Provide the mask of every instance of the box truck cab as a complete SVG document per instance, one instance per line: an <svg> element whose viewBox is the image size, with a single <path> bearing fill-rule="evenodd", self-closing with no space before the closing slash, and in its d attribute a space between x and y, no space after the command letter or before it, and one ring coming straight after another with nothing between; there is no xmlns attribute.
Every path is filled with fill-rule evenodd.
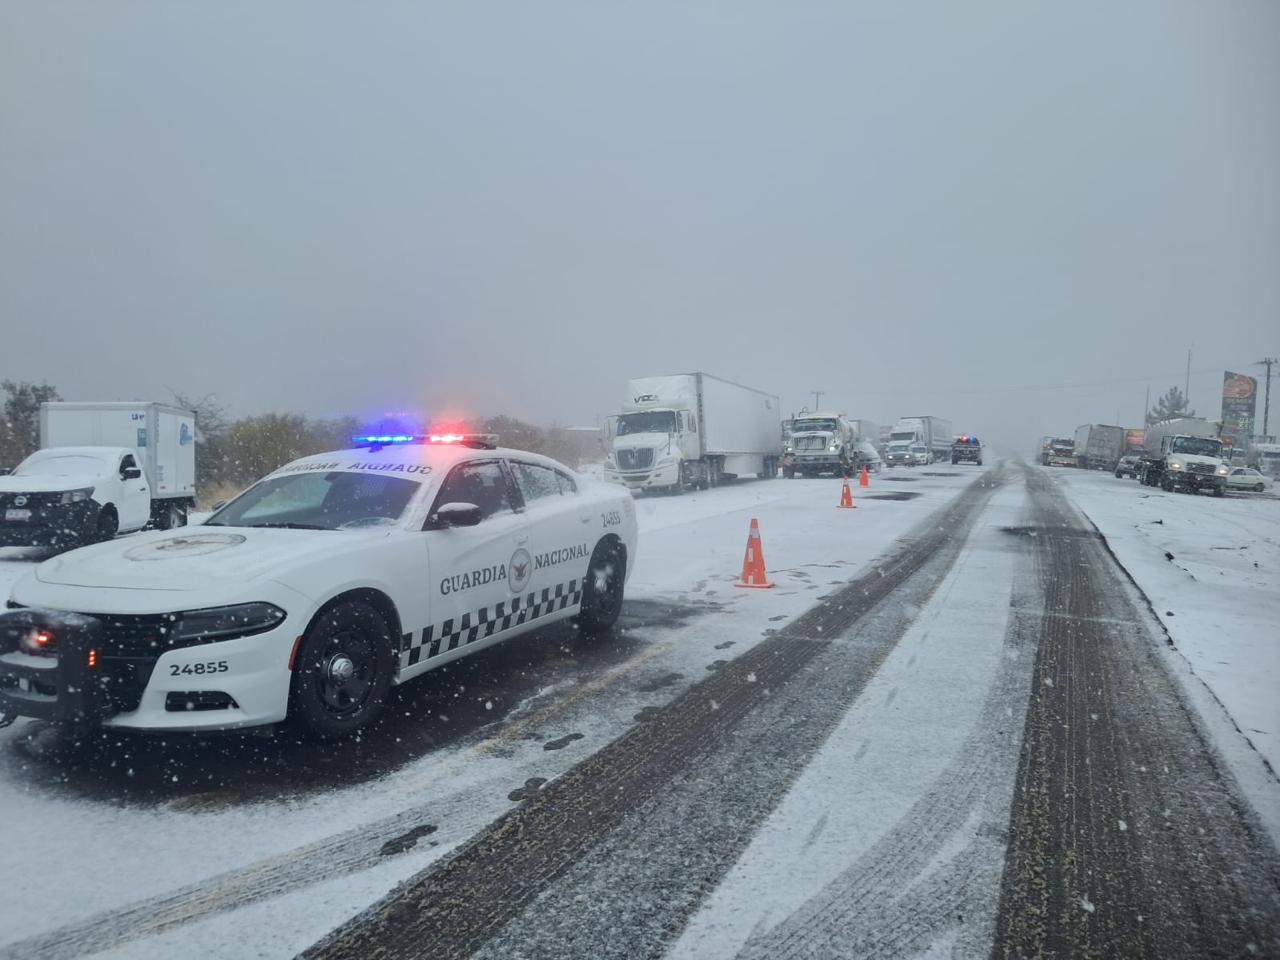
<svg viewBox="0 0 1280 960"><path fill-rule="evenodd" d="M40 450L26 459L8 476L0 477L0 544L66 548L149 527L164 529L184 525L195 498L195 418L191 412L155 403L84 403L54 402L42 404L40 412Z"/></svg>
<svg viewBox="0 0 1280 960"><path fill-rule="evenodd" d="M1220 435L1221 427L1219 423L1198 418L1176 418L1152 424L1147 428L1145 442L1146 454L1142 462L1141 480L1145 485L1158 486L1168 492L1178 490L1194 493L1200 490L1210 490L1217 496L1223 496L1230 468L1223 459L1223 445Z"/></svg>
<svg viewBox="0 0 1280 960"><path fill-rule="evenodd" d="M813 477L825 472L837 475L848 475L857 467L859 455L856 427L841 414L816 412L797 415L788 421L782 461L783 477Z"/></svg>
<svg viewBox="0 0 1280 960"><path fill-rule="evenodd" d="M609 450L605 466L605 478L625 485L634 491L705 489L727 479L742 476L773 477L781 454L781 422L778 397L703 373L631 379L622 413L607 419L605 429Z"/></svg>
<svg viewBox="0 0 1280 960"><path fill-rule="evenodd" d="M934 416L901 418L896 422L890 435L885 460L890 467L927 465L949 458L952 436L950 423Z"/></svg>

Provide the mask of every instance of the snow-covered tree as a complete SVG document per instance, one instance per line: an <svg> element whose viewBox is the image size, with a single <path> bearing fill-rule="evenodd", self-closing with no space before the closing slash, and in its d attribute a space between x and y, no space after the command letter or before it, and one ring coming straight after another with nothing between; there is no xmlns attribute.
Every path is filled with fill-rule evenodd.
<svg viewBox="0 0 1280 960"><path fill-rule="evenodd" d="M1195 411L1188 409L1187 400L1182 391L1175 385L1157 400L1156 404L1147 414L1147 425L1163 420L1178 417L1195 417Z"/></svg>

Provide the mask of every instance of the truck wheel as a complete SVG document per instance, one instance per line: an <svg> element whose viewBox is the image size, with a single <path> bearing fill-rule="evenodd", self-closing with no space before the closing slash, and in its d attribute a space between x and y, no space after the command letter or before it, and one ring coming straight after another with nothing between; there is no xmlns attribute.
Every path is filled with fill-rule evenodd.
<svg viewBox="0 0 1280 960"><path fill-rule="evenodd" d="M115 538L119 530L118 516L114 508L109 505L102 508L97 518L93 535L93 542L106 542Z"/></svg>
<svg viewBox="0 0 1280 960"><path fill-rule="evenodd" d="M186 505L178 501L174 501L162 506L158 519L154 525L156 529L168 530L178 528L187 525L187 510Z"/></svg>
<svg viewBox="0 0 1280 960"><path fill-rule="evenodd" d="M789 479L793 479L795 476L795 471L793 467L784 467L782 471L783 477Z"/></svg>
<svg viewBox="0 0 1280 960"><path fill-rule="evenodd" d="M1213 495L1216 497L1225 497L1225 489L1223 485L1213 486Z"/></svg>
<svg viewBox="0 0 1280 960"><path fill-rule="evenodd" d="M341 602L321 612L304 636L295 661L290 692L289 721L310 736L324 740L340 738L355 732L378 717L384 708L395 666L394 637L383 615L370 604L354 600Z"/></svg>
<svg viewBox="0 0 1280 960"><path fill-rule="evenodd" d="M1165 477L1160 484L1161 488L1166 492L1174 492L1175 486L1171 479Z"/></svg>
<svg viewBox="0 0 1280 960"><path fill-rule="evenodd" d="M606 540L599 543L593 553L583 585L581 608L576 620L580 630L587 635L597 635L608 631L616 622L621 612L624 593L626 566L625 550L618 541Z"/></svg>

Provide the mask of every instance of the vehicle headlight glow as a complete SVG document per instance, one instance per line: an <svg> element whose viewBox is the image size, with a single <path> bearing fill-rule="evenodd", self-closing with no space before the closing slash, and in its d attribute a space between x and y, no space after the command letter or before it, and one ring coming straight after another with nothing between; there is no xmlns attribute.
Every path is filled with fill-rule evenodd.
<svg viewBox="0 0 1280 960"><path fill-rule="evenodd" d="M59 504L68 504L82 502L90 498L94 488L90 487L75 490L67 491L61 493L59 499Z"/></svg>
<svg viewBox="0 0 1280 960"><path fill-rule="evenodd" d="M263 602L252 602L241 604L180 612L173 630L175 640L195 643L221 641L258 634L276 628L285 618L287 613L272 604Z"/></svg>
<svg viewBox="0 0 1280 960"><path fill-rule="evenodd" d="M837 440L833 440L829 445L829 451L834 452L838 451L841 447L841 443Z"/></svg>
<svg viewBox="0 0 1280 960"><path fill-rule="evenodd" d="M1225 467L1219 467L1217 471L1218 475L1223 476L1227 476L1229 473L1229 468Z"/></svg>
<svg viewBox="0 0 1280 960"><path fill-rule="evenodd" d="M1172 470L1182 470L1182 465L1178 462L1174 461L1169 463L1169 468Z"/></svg>

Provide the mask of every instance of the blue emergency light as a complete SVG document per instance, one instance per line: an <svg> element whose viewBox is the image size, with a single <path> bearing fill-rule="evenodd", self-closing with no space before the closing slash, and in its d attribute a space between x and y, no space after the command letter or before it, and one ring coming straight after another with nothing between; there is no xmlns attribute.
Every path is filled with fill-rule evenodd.
<svg viewBox="0 0 1280 960"><path fill-rule="evenodd" d="M383 435L358 435L351 438L353 443L359 446L368 445L383 445L412 443L423 439L412 435L398 434L385 434Z"/></svg>

